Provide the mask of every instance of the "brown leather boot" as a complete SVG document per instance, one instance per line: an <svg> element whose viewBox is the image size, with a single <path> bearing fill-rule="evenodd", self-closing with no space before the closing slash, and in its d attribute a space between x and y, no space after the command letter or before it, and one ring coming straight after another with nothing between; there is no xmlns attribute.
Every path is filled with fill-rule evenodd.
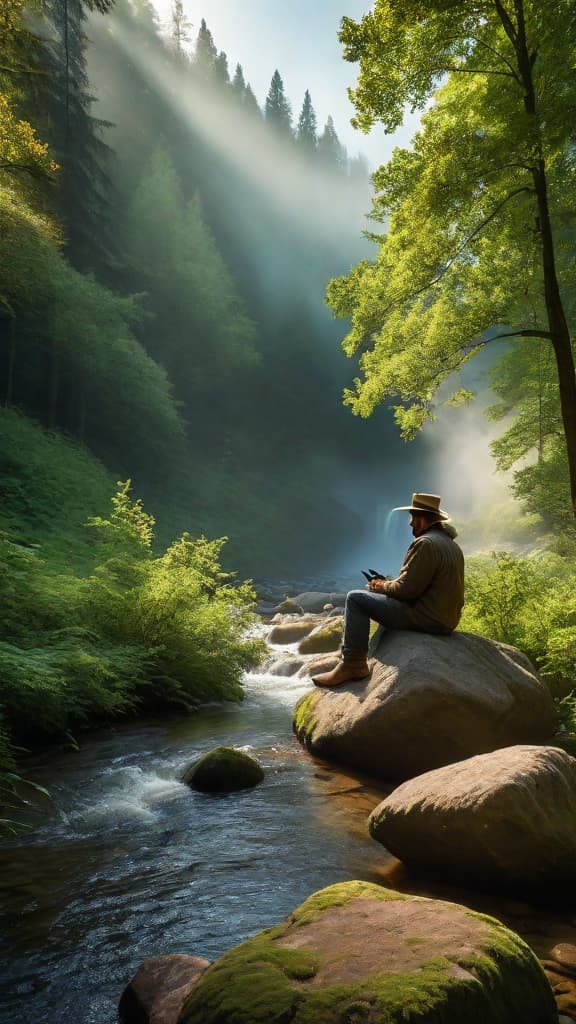
<svg viewBox="0 0 576 1024"><path fill-rule="evenodd" d="M367 661L366 655L358 652L343 652L341 660L333 670L316 676L311 678L315 685L323 687L335 687L351 681L357 681L365 678L370 675L370 668Z"/></svg>

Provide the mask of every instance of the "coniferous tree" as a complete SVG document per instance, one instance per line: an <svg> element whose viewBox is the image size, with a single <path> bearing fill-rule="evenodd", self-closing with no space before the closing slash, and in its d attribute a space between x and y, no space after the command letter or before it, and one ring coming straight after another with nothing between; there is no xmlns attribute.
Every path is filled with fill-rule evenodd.
<svg viewBox="0 0 576 1024"><path fill-rule="evenodd" d="M231 83L236 98L241 102L244 100L246 89L246 83L244 77L242 66L238 63L236 66L234 76Z"/></svg>
<svg viewBox="0 0 576 1024"><path fill-rule="evenodd" d="M255 95L249 83L247 83L246 86L243 99L243 105L245 110L250 114L256 117L261 118L263 115Z"/></svg>
<svg viewBox="0 0 576 1024"><path fill-rule="evenodd" d="M189 41L191 24L186 16L183 5L183 0L174 0L171 15L171 36L176 53L179 59L183 59L185 55L185 44Z"/></svg>
<svg viewBox="0 0 576 1024"><path fill-rule="evenodd" d="M312 103L309 91L306 90L298 123L296 137L299 144L307 154L311 154L315 152L317 144L317 121L315 112Z"/></svg>
<svg viewBox="0 0 576 1024"><path fill-rule="evenodd" d="M114 245L111 234L109 204L110 184L107 169L111 153L101 138L105 123L92 115L93 98L90 93L86 64L85 8L103 13L112 7L112 0L47 0L46 14L51 30L46 39L43 52L44 76L35 76L30 88L28 104L32 118L49 143L60 169L57 189L53 197L54 211L63 224L67 255L80 270L89 270L106 265Z"/></svg>
<svg viewBox="0 0 576 1024"><path fill-rule="evenodd" d="M283 82L278 70L274 71L265 105L265 120L282 138L288 138L292 136L291 107L289 102L285 95Z"/></svg>
<svg viewBox="0 0 576 1024"><path fill-rule="evenodd" d="M196 71L202 78L207 79L213 78L218 57L218 53L211 32L208 28L205 19L202 19L196 42L194 61L194 66Z"/></svg>
<svg viewBox="0 0 576 1024"><path fill-rule="evenodd" d="M346 154L344 148L338 138L334 125L333 118L329 115L322 134L318 140L317 152L326 166L335 169L342 169L346 163Z"/></svg>
<svg viewBox="0 0 576 1024"><path fill-rule="evenodd" d="M215 80L221 85L230 85L230 79L227 56L225 52L221 50L216 59L214 65L214 74Z"/></svg>

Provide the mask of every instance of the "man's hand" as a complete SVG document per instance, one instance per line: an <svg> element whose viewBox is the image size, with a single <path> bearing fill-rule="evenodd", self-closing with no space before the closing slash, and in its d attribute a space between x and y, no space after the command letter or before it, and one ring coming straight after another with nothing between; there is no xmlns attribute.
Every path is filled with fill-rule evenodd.
<svg viewBox="0 0 576 1024"><path fill-rule="evenodd" d="M386 580L382 579L373 579L367 583L366 587L369 591L377 593L384 593L385 589Z"/></svg>

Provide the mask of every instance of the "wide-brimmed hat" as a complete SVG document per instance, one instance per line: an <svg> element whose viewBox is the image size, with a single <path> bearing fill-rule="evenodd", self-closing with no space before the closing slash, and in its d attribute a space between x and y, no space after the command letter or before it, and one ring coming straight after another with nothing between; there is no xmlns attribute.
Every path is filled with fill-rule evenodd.
<svg viewBox="0 0 576 1024"><path fill-rule="evenodd" d="M412 498L412 505L395 508L394 511L409 511L413 513L421 512L435 514L440 519L445 520L449 518L449 514L440 508L441 500L440 496L436 495L417 493L413 493Z"/></svg>

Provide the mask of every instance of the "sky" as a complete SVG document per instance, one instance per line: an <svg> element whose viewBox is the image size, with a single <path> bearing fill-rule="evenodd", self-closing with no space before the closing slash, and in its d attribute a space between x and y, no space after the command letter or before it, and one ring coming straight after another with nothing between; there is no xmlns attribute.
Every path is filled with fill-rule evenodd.
<svg viewBox="0 0 576 1024"><path fill-rule="evenodd" d="M347 87L356 84L357 66L344 61L337 33L342 16L346 15L358 21L370 8L369 0L291 0L277 5L269 0L183 0L185 11L192 25L191 36L195 39L202 17L206 20L218 49L226 52L232 74L237 63L241 64L261 106L263 106L274 70L279 69L297 121L305 90L309 88L320 128L332 114L338 135L352 157L361 151L373 169L388 159L395 145L406 145L417 126L417 118L408 115L403 128L393 136L386 136L381 126L376 126L368 137L352 128L350 121L354 111L347 95ZM154 0L161 21L168 24L173 0Z"/></svg>

